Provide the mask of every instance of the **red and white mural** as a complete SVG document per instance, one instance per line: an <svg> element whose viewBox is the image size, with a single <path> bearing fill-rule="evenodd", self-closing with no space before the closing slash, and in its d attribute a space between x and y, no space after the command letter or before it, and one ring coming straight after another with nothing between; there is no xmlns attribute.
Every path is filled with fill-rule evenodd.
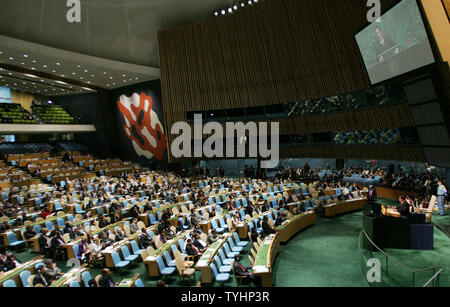
<svg viewBox="0 0 450 307"><path fill-rule="evenodd" d="M167 141L163 126L157 114L153 109L153 105L152 98L143 92L139 94L135 92L131 96L121 95L117 101L117 105L124 118L125 123L123 126L123 131L132 143L134 149L137 155L150 159L154 158L160 161L165 158L164 153L167 146Z"/></svg>

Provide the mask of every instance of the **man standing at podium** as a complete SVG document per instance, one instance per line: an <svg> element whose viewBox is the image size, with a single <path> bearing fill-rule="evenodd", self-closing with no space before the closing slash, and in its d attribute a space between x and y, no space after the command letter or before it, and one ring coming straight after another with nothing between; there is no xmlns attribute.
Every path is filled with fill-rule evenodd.
<svg viewBox="0 0 450 307"><path fill-rule="evenodd" d="M438 183L437 196L439 211L439 215L445 215L444 207L445 201L445 197L447 192L446 188L443 184L441 180L439 180Z"/></svg>
<svg viewBox="0 0 450 307"><path fill-rule="evenodd" d="M377 198L377 194L376 190L373 185L370 185L369 188L368 192L367 197L368 202L371 203L375 202L376 198Z"/></svg>
<svg viewBox="0 0 450 307"><path fill-rule="evenodd" d="M401 218L407 219L409 217L410 211L410 205L406 200L406 196L403 195L399 197L400 207L399 205L398 211L401 215Z"/></svg>

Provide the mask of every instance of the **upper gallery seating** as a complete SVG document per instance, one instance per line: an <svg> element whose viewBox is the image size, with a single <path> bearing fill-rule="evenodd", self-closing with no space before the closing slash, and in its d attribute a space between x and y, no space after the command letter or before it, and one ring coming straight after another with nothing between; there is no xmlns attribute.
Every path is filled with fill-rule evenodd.
<svg viewBox="0 0 450 307"><path fill-rule="evenodd" d="M59 145L63 150L68 151L79 151L81 152L88 151L88 148L85 146L78 143L72 142L60 142Z"/></svg>
<svg viewBox="0 0 450 307"><path fill-rule="evenodd" d="M399 129L373 129L369 130L358 131L348 132L337 132L334 139L336 144L356 145L357 144L363 145L372 144L382 144L391 145L399 143L401 141L401 137Z"/></svg>
<svg viewBox="0 0 450 307"><path fill-rule="evenodd" d="M25 124L36 124L36 122L33 118L31 114L23 108L20 104L10 103L0 103L0 123L4 123Z"/></svg>
<svg viewBox="0 0 450 307"><path fill-rule="evenodd" d="M54 148L53 147L46 143L0 143L0 154L4 154L15 153L19 154L22 153L27 153L45 151L50 151Z"/></svg>
<svg viewBox="0 0 450 307"><path fill-rule="evenodd" d="M404 94L398 91L398 89L394 86L387 88L383 86L373 88L363 91L355 92L341 95L298 101L286 104L289 118L290 117L302 116L312 114L318 114L358 109L364 107L375 106L379 106L396 103L404 101Z"/></svg>
<svg viewBox="0 0 450 307"><path fill-rule="evenodd" d="M61 106L55 105L33 105L32 107L34 112L41 118L44 123L49 124L74 124L74 118L65 111Z"/></svg>

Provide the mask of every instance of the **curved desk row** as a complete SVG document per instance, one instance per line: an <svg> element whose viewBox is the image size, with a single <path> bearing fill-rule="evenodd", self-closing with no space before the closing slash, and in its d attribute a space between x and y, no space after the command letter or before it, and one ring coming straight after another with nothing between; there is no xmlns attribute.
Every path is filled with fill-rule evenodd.
<svg viewBox="0 0 450 307"><path fill-rule="evenodd" d="M262 287L272 287L272 279L273 265L276 258L278 254L280 246L280 238L279 233L275 233L277 234L270 235L265 238L258 251L254 262L253 271L254 275L260 277Z"/></svg>
<svg viewBox="0 0 450 307"><path fill-rule="evenodd" d="M305 228L315 223L317 218L316 212L310 211L303 214L294 216L289 220L282 225L278 226L276 229L278 232L280 239L280 243L284 243L290 240L292 237Z"/></svg>
<svg viewBox="0 0 450 307"><path fill-rule="evenodd" d="M324 206L324 213L326 217L330 217L353 211L360 210L363 208L364 204L368 201L364 198L360 198L356 199L348 200Z"/></svg>

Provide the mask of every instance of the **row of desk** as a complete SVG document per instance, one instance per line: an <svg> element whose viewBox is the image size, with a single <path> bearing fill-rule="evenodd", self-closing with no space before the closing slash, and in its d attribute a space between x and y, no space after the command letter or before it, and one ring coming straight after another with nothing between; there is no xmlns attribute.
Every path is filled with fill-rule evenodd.
<svg viewBox="0 0 450 307"><path fill-rule="evenodd" d="M357 199L353 199L327 205L323 206L324 208L324 213L326 217L331 217L350 212L358 210L361 210L366 203L367 203L367 199L363 198L359 198Z"/></svg>

